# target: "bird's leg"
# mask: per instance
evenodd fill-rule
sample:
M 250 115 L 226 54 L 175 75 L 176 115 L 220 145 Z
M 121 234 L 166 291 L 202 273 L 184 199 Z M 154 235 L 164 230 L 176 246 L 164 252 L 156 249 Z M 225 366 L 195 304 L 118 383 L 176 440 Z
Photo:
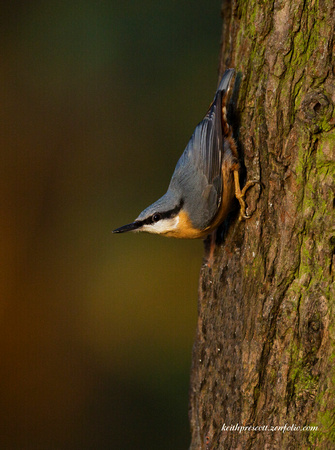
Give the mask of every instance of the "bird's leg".
M 210 235 L 210 245 L 209 254 L 207 260 L 207 265 L 208 267 L 212 267 L 214 259 L 214 252 L 216 245 L 216 234 L 217 230 L 214 230 Z
M 239 221 L 241 221 L 244 219 L 249 219 L 251 216 L 246 215 L 246 208 L 245 199 L 244 201 L 246 191 L 252 186 L 260 181 L 256 180 L 248 181 L 242 189 L 240 188 L 239 173 L 238 169 L 234 169 L 233 172 L 234 172 L 235 194 L 236 197 L 240 204 L 240 210 Z

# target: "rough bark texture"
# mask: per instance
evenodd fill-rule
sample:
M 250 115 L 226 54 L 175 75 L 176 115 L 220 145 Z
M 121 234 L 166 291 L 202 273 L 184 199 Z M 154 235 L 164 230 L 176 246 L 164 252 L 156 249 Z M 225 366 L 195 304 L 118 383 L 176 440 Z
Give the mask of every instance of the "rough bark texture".
M 256 449 L 335 448 L 335 321 L 334 317 L 335 297 L 334 277 L 335 267 L 334 197 L 335 191 L 335 129 L 334 0 L 281 0 L 276 1 L 248 0 L 226 1 L 223 6 L 223 42 L 220 74 L 225 68 L 234 67 L 242 74 L 237 105 L 238 126 L 235 130 L 248 179 L 260 178 L 262 186 L 251 189 L 247 197 L 251 219 L 241 223 L 232 217 L 215 252 L 214 265 L 202 265 L 199 290 L 199 317 L 193 355 L 190 396 L 190 417 L 192 433 L 191 449 Z M 223 431 L 222 425 L 282 426 L 319 426 L 318 431 L 273 432 L 267 431 Z

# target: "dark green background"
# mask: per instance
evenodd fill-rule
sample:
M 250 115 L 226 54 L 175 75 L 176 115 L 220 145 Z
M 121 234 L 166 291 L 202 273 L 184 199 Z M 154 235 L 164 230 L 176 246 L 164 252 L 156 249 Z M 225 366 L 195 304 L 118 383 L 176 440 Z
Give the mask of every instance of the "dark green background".
M 1 287 L 0 386 L 1 412 L 0 449 L 185 449 L 189 446 L 188 391 L 192 344 L 196 327 L 198 277 L 203 251 L 202 241 L 182 241 L 141 234 L 112 235 L 110 230 L 131 221 L 145 208 L 165 192 L 175 165 L 194 129 L 205 113 L 215 92 L 221 32 L 220 2 L 158 1 L 14 1 L 2 6 L 1 19 L 0 97 L 1 149 Z

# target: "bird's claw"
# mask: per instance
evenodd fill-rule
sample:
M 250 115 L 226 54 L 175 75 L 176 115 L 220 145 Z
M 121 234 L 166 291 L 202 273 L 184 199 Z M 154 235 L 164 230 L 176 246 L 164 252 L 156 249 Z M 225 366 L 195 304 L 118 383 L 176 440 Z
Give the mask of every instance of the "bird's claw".
M 244 198 L 246 193 L 249 188 L 260 182 L 259 180 L 249 180 L 241 190 L 239 186 L 239 182 L 238 185 L 235 181 L 235 195 L 240 204 L 240 210 L 239 221 L 246 220 L 251 218 L 251 215 L 246 214 L 246 206 Z

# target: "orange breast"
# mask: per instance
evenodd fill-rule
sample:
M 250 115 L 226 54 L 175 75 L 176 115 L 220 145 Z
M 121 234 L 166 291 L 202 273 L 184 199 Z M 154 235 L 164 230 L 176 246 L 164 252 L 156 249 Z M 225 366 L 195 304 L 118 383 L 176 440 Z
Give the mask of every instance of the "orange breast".
M 187 213 L 182 210 L 178 215 L 179 221 L 178 225 L 178 229 L 167 232 L 165 235 L 169 237 L 181 238 L 185 238 L 192 239 L 204 237 L 209 233 L 204 230 L 201 230 L 194 228 L 191 222 Z

